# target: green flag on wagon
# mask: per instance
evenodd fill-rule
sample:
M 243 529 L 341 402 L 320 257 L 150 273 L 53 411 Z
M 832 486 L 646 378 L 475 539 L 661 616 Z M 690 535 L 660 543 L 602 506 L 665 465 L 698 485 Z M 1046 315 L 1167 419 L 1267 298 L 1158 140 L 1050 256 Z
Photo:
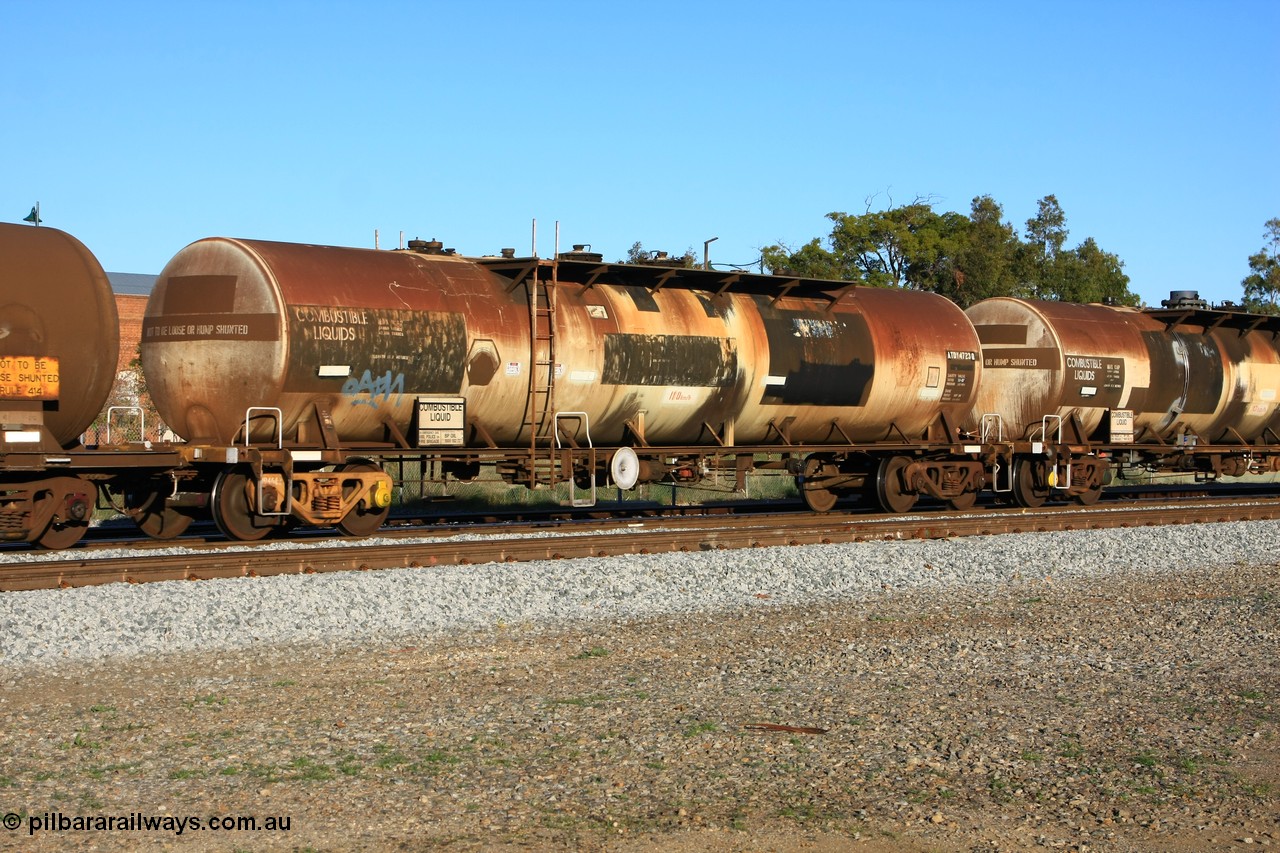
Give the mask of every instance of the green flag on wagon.
M 28 216 L 23 219 L 23 221 L 32 223 L 38 226 L 42 220 L 39 216 L 37 207 L 33 207 Z

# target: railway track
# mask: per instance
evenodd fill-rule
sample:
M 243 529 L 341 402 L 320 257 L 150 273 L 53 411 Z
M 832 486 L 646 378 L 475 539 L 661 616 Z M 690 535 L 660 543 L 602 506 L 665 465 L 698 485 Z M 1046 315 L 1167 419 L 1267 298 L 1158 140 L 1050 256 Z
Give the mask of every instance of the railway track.
M 181 554 L 132 551 L 126 556 L 95 556 L 89 553 L 64 553 L 38 560 L 19 560 L 0 555 L 0 590 L 9 591 L 105 584 L 389 569 L 658 553 L 853 542 L 881 539 L 936 539 L 981 535 L 1254 520 L 1280 519 L 1280 498 L 1233 497 L 1174 504 L 1152 501 L 1087 508 L 1064 506 L 1038 509 L 988 508 L 966 513 L 923 513 L 905 516 L 853 514 L 768 513 L 736 516 L 714 515 L 638 520 L 576 520 L 551 530 L 545 522 L 504 525 L 481 533 L 458 534 L 456 528 L 386 532 L 374 539 L 322 541 L 307 545 L 279 542 L 254 545 L 196 542 L 184 543 Z

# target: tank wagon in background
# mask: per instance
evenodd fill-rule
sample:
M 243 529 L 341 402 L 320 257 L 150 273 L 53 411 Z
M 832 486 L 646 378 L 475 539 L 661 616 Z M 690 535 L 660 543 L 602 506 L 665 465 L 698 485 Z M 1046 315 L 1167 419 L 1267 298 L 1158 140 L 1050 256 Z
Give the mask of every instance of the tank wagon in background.
M 1113 473 L 1186 472 L 1207 479 L 1275 470 L 1280 446 L 1280 318 L 1211 308 L 1192 292 L 1177 292 L 1157 310 L 997 298 L 975 304 L 967 312 L 981 340 L 985 371 L 968 428 L 983 442 L 1010 448 L 1002 467 L 992 474 L 992 486 L 1026 507 L 1040 506 L 1055 492 L 1093 504 Z
M 111 386 L 117 330 L 106 276 L 83 245 L 53 229 L 0 226 L 4 298 L 0 302 L 0 422 L 0 537 L 58 548 L 82 536 L 95 498 L 130 516 L 153 538 L 177 537 L 196 518 L 211 517 L 231 539 L 254 540 L 303 525 L 369 535 L 386 521 L 397 472 L 414 467 L 426 481 L 469 481 L 485 473 L 530 488 L 568 483 L 571 504 L 593 506 L 601 484 L 629 490 L 642 483 L 689 484 L 721 476 L 742 490 L 751 471 L 793 478 L 806 505 L 825 512 L 844 496 L 903 513 L 923 497 L 967 509 L 985 489 L 1028 508 L 1057 497 L 1092 504 L 1115 473 L 1186 472 L 1207 479 L 1275 469 L 1280 453 L 1280 320 L 1177 299 L 1156 311 L 993 298 L 964 311 L 938 295 L 773 275 L 610 263 L 581 246 L 552 258 L 462 257 L 432 240 L 392 252 L 211 237 L 185 247 L 166 265 L 149 300 L 142 328 L 141 363 L 154 405 L 182 441 L 82 446 L 76 437 L 96 415 Z M 10 380 L 27 361 L 41 367 Z

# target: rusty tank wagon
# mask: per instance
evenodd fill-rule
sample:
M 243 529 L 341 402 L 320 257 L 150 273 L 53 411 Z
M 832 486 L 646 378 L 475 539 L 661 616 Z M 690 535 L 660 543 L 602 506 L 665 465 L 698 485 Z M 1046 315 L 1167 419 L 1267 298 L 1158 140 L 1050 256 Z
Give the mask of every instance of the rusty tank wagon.
M 1093 503 L 1113 467 L 1196 472 L 1209 477 L 1240 475 L 1255 470 L 1278 441 L 1274 425 L 1280 412 L 1280 355 L 1277 319 L 1209 307 L 1192 293 L 1177 293 L 1158 310 L 1000 298 L 979 302 L 967 311 L 981 341 L 985 374 L 968 428 L 988 440 L 1033 442 L 1034 452 L 1020 455 L 1005 469 L 1014 498 L 1025 506 L 1040 506 L 1056 489 Z
M 77 542 L 86 528 L 96 498 L 96 487 L 74 474 L 70 450 L 81 449 L 81 435 L 101 412 L 114 384 L 119 344 L 119 329 L 114 298 L 106 275 L 95 256 L 76 238 L 55 228 L 0 224 L 0 458 L 0 539 L 39 542 L 54 549 Z
M 466 478 L 488 463 L 513 483 L 536 485 L 568 480 L 587 491 L 606 480 L 627 490 L 642 482 L 692 482 L 724 466 L 740 480 L 763 453 L 781 458 L 764 462 L 797 477 L 809 505 L 828 509 L 841 493 L 872 489 L 885 507 L 904 511 L 923 493 L 966 506 L 983 486 L 983 463 L 962 446 L 956 425 L 968 415 L 981 374 L 978 338 L 961 310 L 937 295 L 770 276 L 610 264 L 582 250 L 554 258 L 461 258 L 433 242 L 414 241 L 408 251 L 383 251 L 213 238 L 192 243 L 173 258 L 158 278 L 143 324 L 142 361 L 152 398 L 165 421 L 192 445 L 271 445 L 292 452 L 290 484 L 251 472 L 214 490 L 214 518 L 256 513 L 259 497 L 279 506 L 307 503 L 315 490 L 302 482 L 329 475 L 334 454 L 421 453 L 452 476 Z M 363 463 L 343 491 L 343 501 L 372 506 L 366 494 L 383 485 L 373 464 Z M 271 523 L 259 518 L 228 532 L 249 539 Z M 326 462 L 316 474 L 304 470 L 313 459 Z

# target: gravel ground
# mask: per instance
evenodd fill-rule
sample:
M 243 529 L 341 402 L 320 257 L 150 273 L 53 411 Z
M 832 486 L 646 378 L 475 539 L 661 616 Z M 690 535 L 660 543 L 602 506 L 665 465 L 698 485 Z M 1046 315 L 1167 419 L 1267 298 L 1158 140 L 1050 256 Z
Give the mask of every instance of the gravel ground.
M 0 595 L 0 811 L 16 815 L 17 830 L 0 830 L 0 849 L 53 850 L 73 841 L 94 849 L 475 849 L 1152 850 L 1259 849 L 1280 846 L 1280 523 L 1255 523 L 746 551 L 505 566 L 107 587 Z M 109 815 L 123 819 L 289 817 L 287 831 L 28 831 L 33 825 Z

